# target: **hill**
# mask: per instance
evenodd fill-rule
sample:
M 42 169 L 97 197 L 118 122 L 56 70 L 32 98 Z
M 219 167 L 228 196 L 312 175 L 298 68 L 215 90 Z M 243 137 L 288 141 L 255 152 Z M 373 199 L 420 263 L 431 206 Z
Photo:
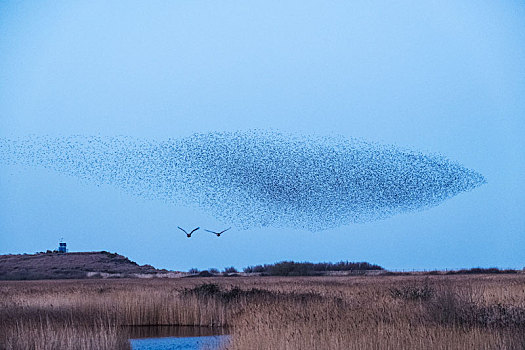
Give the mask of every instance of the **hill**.
M 139 275 L 147 275 L 142 277 L 153 276 L 159 274 L 165 274 L 169 272 L 165 270 L 159 270 L 150 265 L 140 265 L 119 254 L 102 251 L 100 252 L 46 253 L 15 255 L 0 255 L 0 280 L 57 279 L 85 278 L 94 277 L 139 277 Z

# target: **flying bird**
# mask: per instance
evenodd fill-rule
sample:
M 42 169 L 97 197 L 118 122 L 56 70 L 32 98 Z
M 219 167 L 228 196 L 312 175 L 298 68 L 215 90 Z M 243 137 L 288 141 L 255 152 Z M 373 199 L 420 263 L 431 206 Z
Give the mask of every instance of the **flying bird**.
M 216 235 L 218 236 L 216 237 L 220 237 L 221 234 L 229 230 L 230 229 L 231 229 L 231 227 L 224 230 L 219 232 L 217 232 L 205 229 L 205 231 L 212 233 Z
M 194 232 L 199 229 L 201 228 L 199 227 L 198 227 L 194 229 L 189 233 L 185 230 L 182 228 L 178 226 L 177 227 L 185 233 L 186 233 L 187 237 L 190 238 L 193 232 Z

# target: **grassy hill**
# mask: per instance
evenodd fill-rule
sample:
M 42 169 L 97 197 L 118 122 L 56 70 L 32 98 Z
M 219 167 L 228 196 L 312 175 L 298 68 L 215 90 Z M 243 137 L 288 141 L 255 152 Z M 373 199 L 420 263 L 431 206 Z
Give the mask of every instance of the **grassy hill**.
M 96 277 L 105 277 L 109 276 L 118 277 L 127 277 L 135 275 L 166 273 L 166 270 L 158 270 L 149 265 L 140 265 L 119 254 L 102 251 L 100 252 L 56 253 L 57 252 L 46 253 L 15 255 L 0 255 L 0 280 L 59 279 Z

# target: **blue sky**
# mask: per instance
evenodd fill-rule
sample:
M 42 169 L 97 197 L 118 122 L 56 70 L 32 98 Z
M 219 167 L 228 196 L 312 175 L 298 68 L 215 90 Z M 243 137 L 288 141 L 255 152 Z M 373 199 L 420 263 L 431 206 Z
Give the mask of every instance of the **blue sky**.
M 161 140 L 186 136 L 196 132 L 273 129 L 289 132 L 354 137 L 445 156 L 485 175 L 488 184 L 457 196 L 430 210 L 399 215 L 382 221 L 351 225 L 315 233 L 300 230 L 264 229 L 241 231 L 233 229 L 219 238 L 201 233 L 188 240 L 175 226 L 204 226 L 215 229 L 224 226 L 209 214 L 195 208 L 135 197 L 109 186 L 97 186 L 45 169 L 0 164 L 0 253 L 28 253 L 54 248 L 63 236 L 73 251 L 100 250 L 117 251 L 140 263 L 173 269 L 242 266 L 288 259 L 316 261 L 365 260 L 393 269 L 418 269 L 492 266 L 521 268 L 525 266 L 525 87 L 525 3 L 518 1 L 412 1 L 301 1 L 112 1 L 5 1 L 0 3 L 0 138 L 33 135 L 121 135 Z

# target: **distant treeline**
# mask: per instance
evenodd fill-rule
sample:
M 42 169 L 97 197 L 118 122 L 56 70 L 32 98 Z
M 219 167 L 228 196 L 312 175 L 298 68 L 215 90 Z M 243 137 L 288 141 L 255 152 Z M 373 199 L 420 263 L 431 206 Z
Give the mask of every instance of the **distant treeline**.
M 489 268 L 482 268 L 478 267 L 476 268 L 466 269 L 447 271 L 446 274 L 502 274 L 517 273 L 520 271 L 513 269 L 500 269 L 495 267 Z
M 311 276 L 328 275 L 332 272 L 345 271 L 345 275 L 349 274 L 361 275 L 370 274 L 366 271 L 377 271 L 373 275 L 381 274 L 386 276 L 421 275 L 444 275 L 467 274 L 507 274 L 520 273 L 520 271 L 512 269 L 486 268 L 482 268 L 478 267 L 469 269 L 454 270 L 414 271 L 410 272 L 392 271 L 388 271 L 378 265 L 372 264 L 365 262 L 353 262 L 343 261 L 335 263 L 320 263 L 284 261 L 271 264 L 248 266 L 243 269 L 243 273 L 256 274 L 263 276 Z M 211 268 L 207 270 L 201 271 L 195 268 L 189 269 L 190 277 L 235 276 L 239 276 L 237 269 L 234 266 L 225 268 L 222 272 L 215 268 Z
M 514 269 L 500 269 L 495 267 L 487 268 L 476 267 L 476 268 L 465 269 L 453 270 L 442 270 L 420 271 L 414 271 L 410 272 L 406 271 L 385 271 L 383 274 L 387 276 L 395 276 L 412 275 L 415 273 L 421 275 L 453 275 L 476 274 L 516 274 L 525 271 L 525 267 L 522 271 Z
M 322 262 L 322 263 L 301 262 L 287 261 L 283 261 L 272 264 L 249 266 L 242 270 L 246 273 L 259 273 L 263 275 L 276 276 L 305 276 L 318 275 L 332 271 L 355 271 L 378 270 L 384 270 L 381 266 L 364 262 L 353 262 L 343 261 L 335 263 Z

